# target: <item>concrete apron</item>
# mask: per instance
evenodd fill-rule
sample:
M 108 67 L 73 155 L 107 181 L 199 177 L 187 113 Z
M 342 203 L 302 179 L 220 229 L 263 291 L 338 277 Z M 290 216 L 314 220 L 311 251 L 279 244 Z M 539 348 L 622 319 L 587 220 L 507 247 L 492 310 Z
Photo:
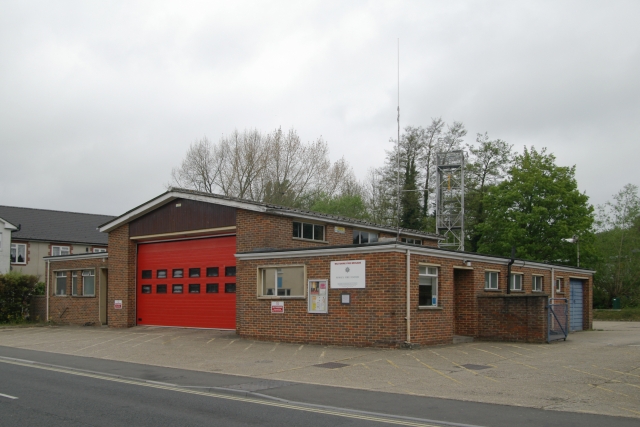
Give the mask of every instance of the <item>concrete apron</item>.
M 640 418 L 640 322 L 594 322 L 595 330 L 571 334 L 566 342 L 559 341 L 552 344 L 532 344 L 476 342 L 422 348 L 418 350 L 357 348 L 263 342 L 240 339 L 231 331 L 149 327 L 125 329 L 62 327 L 0 328 L 0 346 L 4 346 L 176 368 L 254 377 L 264 379 L 327 385 L 387 392 L 538 408 Z

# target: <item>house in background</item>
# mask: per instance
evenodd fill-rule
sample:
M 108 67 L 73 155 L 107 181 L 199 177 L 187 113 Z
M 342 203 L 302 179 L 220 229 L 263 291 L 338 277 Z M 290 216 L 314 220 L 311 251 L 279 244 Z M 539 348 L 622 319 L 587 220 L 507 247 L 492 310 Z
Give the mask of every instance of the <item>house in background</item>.
M 107 248 L 108 236 L 98 231 L 98 226 L 114 218 L 112 216 L 28 208 L 5 206 L 0 206 L 0 218 L 16 229 L 11 234 L 7 229 L 2 230 L 2 261 L 7 256 L 11 270 L 39 276 L 41 281 L 46 278 L 46 265 L 44 257 L 51 256 L 106 252 Z M 5 264 L 0 264 L 1 271 Z
M 10 261 L 11 239 L 11 233 L 17 229 L 17 227 L 8 221 L 0 217 L 0 274 L 7 273 L 10 269 Z

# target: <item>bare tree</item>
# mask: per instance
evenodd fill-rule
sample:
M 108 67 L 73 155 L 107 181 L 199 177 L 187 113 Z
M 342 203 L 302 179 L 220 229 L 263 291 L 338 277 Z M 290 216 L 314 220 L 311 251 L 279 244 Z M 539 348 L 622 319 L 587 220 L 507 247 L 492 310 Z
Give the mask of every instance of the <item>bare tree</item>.
M 225 162 L 225 157 L 219 153 L 214 153 L 214 147 L 205 136 L 191 144 L 184 159 L 179 168 L 174 168 L 171 175 L 174 184 L 180 187 L 188 188 L 205 192 L 212 192 L 218 183 L 221 171 L 221 167 Z

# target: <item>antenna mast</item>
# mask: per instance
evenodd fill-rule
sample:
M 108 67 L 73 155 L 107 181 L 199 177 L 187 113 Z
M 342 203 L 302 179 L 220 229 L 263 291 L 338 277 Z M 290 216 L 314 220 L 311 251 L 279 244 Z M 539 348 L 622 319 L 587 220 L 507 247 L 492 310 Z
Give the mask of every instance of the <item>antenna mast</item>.
M 397 139 L 396 143 L 397 173 L 397 200 L 396 205 L 397 237 L 397 241 L 400 242 L 400 153 L 399 149 L 400 131 L 400 95 L 399 72 L 399 37 L 397 40 L 397 93 L 398 97 L 397 116 Z

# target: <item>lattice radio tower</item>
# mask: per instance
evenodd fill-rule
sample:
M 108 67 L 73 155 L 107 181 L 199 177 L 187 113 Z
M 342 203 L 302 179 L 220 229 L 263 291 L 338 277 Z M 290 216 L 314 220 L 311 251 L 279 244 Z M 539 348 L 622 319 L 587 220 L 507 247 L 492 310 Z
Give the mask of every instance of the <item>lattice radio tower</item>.
M 436 161 L 437 165 L 436 218 L 436 233 L 444 235 L 445 239 L 438 244 L 442 248 L 464 251 L 464 194 L 465 190 L 464 181 L 464 152 L 459 150 L 442 153 L 437 153 Z

